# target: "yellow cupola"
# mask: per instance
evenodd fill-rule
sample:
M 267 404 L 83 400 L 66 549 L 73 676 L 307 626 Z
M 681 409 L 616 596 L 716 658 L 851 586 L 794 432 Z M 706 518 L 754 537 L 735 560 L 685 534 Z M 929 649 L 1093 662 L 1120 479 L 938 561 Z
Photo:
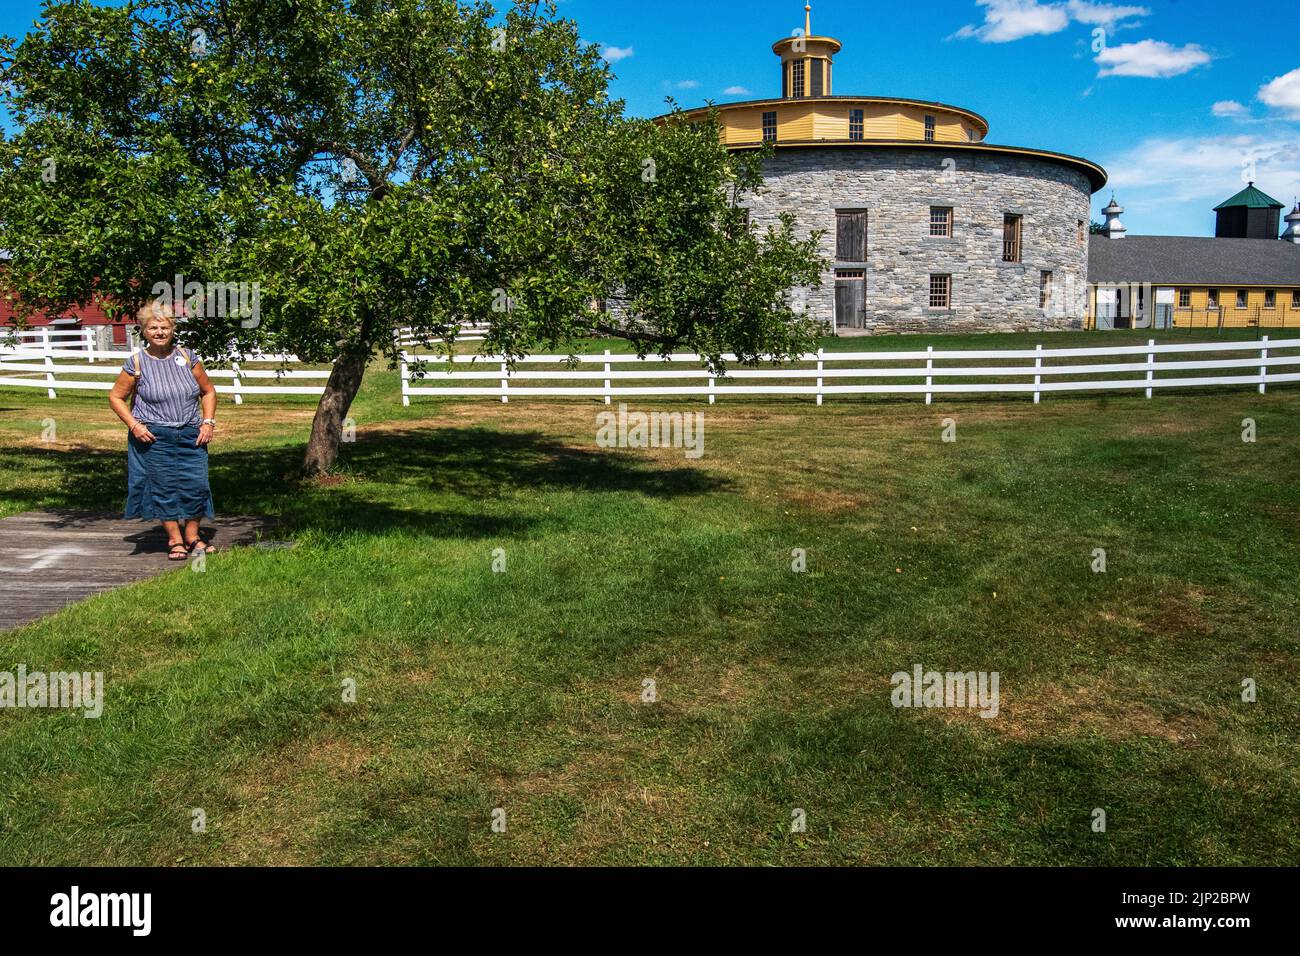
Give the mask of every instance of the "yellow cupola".
M 805 25 L 802 33 L 774 42 L 772 49 L 781 59 L 782 83 L 782 98 L 799 98 L 828 96 L 832 94 L 832 65 L 834 55 L 840 51 L 842 44 L 834 38 L 814 36 L 811 29 L 811 4 L 805 4 Z

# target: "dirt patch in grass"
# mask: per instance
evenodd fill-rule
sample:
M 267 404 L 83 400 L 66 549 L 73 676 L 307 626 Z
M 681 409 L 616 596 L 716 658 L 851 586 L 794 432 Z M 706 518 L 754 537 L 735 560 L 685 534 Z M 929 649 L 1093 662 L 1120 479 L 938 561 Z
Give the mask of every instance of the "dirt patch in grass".
M 1000 685 L 1000 706 L 997 716 L 983 719 L 975 707 L 927 710 L 922 712 L 935 715 L 947 723 L 957 723 L 1019 742 L 1040 741 L 1064 737 L 1099 736 L 1114 741 L 1145 737 L 1161 739 L 1174 744 L 1193 745 L 1214 733 L 1215 725 L 1208 717 L 1194 714 L 1163 712 L 1138 696 L 1138 692 L 1102 680 L 1086 684 L 1069 684 L 1053 681 L 1019 688 Z
M 873 500 L 868 495 L 855 495 L 836 490 L 816 490 L 800 489 L 790 491 L 786 496 L 791 505 L 804 510 L 822 514 L 833 514 L 848 511 L 855 511 L 864 507 Z
M 1134 424 L 1129 431 L 1130 437 L 1140 437 L 1170 435 L 1190 434 L 1201 430 L 1201 426 L 1195 423 L 1187 421 L 1159 421 Z
M 310 849 L 312 830 L 321 817 L 325 797 L 343 783 L 364 774 L 366 763 L 378 755 L 373 749 L 336 737 L 296 740 L 235 775 L 230 789 L 239 806 L 226 831 L 234 836 L 220 854 L 224 863 L 252 865 L 305 865 L 313 862 Z
M 1205 636 L 1211 631 L 1203 609 L 1206 599 L 1205 593 L 1199 589 L 1188 587 L 1175 594 L 1168 594 L 1144 623 L 1143 627 L 1165 636 Z

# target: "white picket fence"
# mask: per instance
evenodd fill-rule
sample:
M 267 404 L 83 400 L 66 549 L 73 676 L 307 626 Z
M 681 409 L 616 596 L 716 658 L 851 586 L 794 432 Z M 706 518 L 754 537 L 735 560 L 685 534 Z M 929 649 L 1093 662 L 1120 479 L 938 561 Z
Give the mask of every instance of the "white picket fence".
M 422 335 L 417 335 L 410 327 L 403 327 L 397 331 L 396 336 L 398 345 L 403 348 L 414 348 L 427 347 L 441 340 L 429 339 Z M 456 338 L 456 342 L 477 341 L 482 341 L 490 327 L 488 323 L 462 323 L 459 327 Z
M 0 353 L 15 348 L 21 350 L 35 350 L 43 353 L 51 349 L 76 350 L 84 357 L 86 353 L 94 352 L 96 345 L 94 329 L 62 329 L 55 327 L 46 327 L 20 330 L 15 332 L 12 328 L 0 326 Z
M 59 390 L 109 390 L 130 352 L 113 350 L 67 349 L 44 346 L 38 350 L 29 348 L 7 349 L 0 342 L 0 386 L 47 389 L 47 398 L 55 399 Z M 253 395 L 321 395 L 331 369 L 245 368 L 247 364 L 271 363 L 281 366 L 300 364 L 296 355 L 259 354 L 231 363 L 229 368 L 205 368 L 219 395 L 231 395 L 236 404 L 242 404 L 245 397 Z M 68 364 L 55 361 L 68 359 L 107 360 L 104 364 Z M 320 379 L 320 385 L 283 384 Z M 255 384 L 273 379 L 276 384 Z M 30 377 L 18 377 L 11 373 L 19 373 Z
M 860 352 L 817 352 L 801 356 L 797 367 L 729 368 L 724 378 L 713 375 L 695 354 L 674 354 L 668 359 L 619 354 L 565 356 L 537 355 L 520 359 L 512 371 L 501 356 L 455 356 L 450 366 L 445 356 L 402 354 L 400 363 L 403 406 L 416 396 L 498 397 L 505 403 L 512 397 L 563 396 L 601 398 L 608 405 L 614 398 L 660 396 L 701 396 L 713 404 L 718 396 L 811 396 L 819 406 L 827 395 L 923 395 L 929 405 L 936 394 L 1031 394 L 1037 404 L 1045 393 L 1102 390 L 1144 390 L 1148 399 L 1158 389 L 1237 385 L 1257 386 L 1261 395 L 1269 384 L 1300 382 L 1300 371 L 1275 371 L 1300 367 L 1300 354 L 1276 354 L 1300 349 L 1300 339 L 1269 340 L 1266 336 L 1259 341 L 1160 345 L 1151 339 L 1147 345 L 1070 348 L 927 350 Z M 845 379 L 922 379 L 914 383 L 887 381 L 835 383 Z M 410 366 L 416 362 L 428 363 L 423 379 Z M 580 384 L 517 385 L 529 381 L 592 383 Z M 601 366 L 600 370 L 564 367 L 574 360 L 578 365 Z M 537 363 L 562 367 L 530 370 Z M 1214 374 L 1234 370 L 1248 370 L 1248 374 Z M 657 384 L 666 381 L 689 381 L 695 384 Z M 992 360 L 996 365 L 959 364 Z M 974 379 L 1016 379 L 1012 381 L 978 381 Z M 1127 361 L 1097 362 L 1108 357 Z

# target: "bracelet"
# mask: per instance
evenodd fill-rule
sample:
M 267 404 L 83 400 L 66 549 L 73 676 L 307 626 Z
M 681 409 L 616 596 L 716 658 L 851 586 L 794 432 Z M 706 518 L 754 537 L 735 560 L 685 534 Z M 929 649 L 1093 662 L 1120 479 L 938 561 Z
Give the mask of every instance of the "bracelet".
M 200 425 L 207 425 L 215 427 L 217 423 L 215 419 L 202 419 Z

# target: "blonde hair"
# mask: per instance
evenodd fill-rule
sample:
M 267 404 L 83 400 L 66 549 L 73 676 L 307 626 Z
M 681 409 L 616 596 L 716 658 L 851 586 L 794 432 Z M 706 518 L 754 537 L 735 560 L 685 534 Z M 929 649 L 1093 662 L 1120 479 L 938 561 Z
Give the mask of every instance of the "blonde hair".
M 176 323 L 174 310 L 171 305 L 160 299 L 146 304 L 137 311 L 136 316 L 137 324 L 142 330 L 149 322 L 160 322 L 166 325 L 174 332 Z

